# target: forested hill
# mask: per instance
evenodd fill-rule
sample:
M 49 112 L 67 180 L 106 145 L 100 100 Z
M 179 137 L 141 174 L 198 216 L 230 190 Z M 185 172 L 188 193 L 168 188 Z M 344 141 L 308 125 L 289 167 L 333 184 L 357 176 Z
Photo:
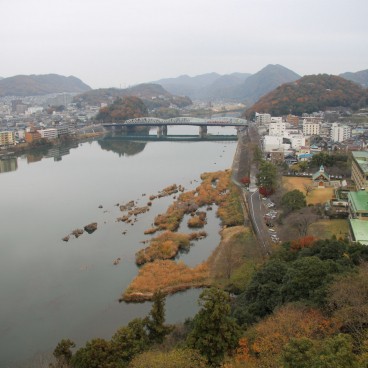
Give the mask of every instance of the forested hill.
M 110 88 L 98 89 L 89 91 L 75 97 L 73 101 L 93 105 L 99 105 L 102 103 L 111 104 L 115 99 L 130 96 L 140 97 L 149 109 L 163 107 L 168 107 L 172 105 L 180 107 L 191 105 L 192 101 L 187 97 L 176 96 L 171 94 L 160 85 L 151 83 L 145 83 L 124 89 Z
M 341 106 L 348 107 L 354 110 L 367 105 L 368 99 L 368 90 L 354 83 L 338 76 L 324 74 L 314 75 L 305 76 L 295 82 L 284 84 L 262 97 L 252 106 L 244 114 L 249 117 L 255 112 L 264 113 L 269 113 L 275 116 L 285 115 L 291 113 L 297 115 L 304 113 L 311 113 L 315 111 L 323 111 L 327 108 L 331 108 Z
M 53 93 L 74 92 L 78 93 L 90 90 L 91 88 L 79 79 L 73 76 L 68 76 L 68 77 L 56 74 L 48 74 L 44 75 L 20 75 L 0 79 L 0 96 L 30 96 L 43 95 Z

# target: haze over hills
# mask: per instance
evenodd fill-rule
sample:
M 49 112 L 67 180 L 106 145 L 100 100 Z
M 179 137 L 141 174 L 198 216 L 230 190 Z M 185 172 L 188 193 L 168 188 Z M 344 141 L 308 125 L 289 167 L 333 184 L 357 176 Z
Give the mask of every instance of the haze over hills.
M 269 64 L 258 72 L 252 75 L 248 73 L 234 73 L 226 75 L 220 75 L 216 73 L 205 74 L 192 77 L 186 75 L 176 78 L 164 79 L 154 82 L 161 85 L 169 91 L 181 95 L 187 95 L 193 99 L 197 99 L 206 101 L 217 100 L 244 102 L 249 104 L 253 103 L 261 96 L 269 92 L 280 85 L 289 82 L 299 79 L 300 75 L 280 65 L 273 65 Z
M 200 75 L 192 77 L 184 75 L 174 78 L 163 79 L 153 82 L 159 84 L 171 93 L 184 96 L 188 96 L 192 99 L 205 100 L 216 99 L 218 94 L 223 94 L 222 90 L 238 85 L 245 81 L 251 74 L 247 73 L 234 73 L 226 75 L 221 75 L 217 73 L 208 73 Z
M 339 76 L 359 84 L 365 88 L 368 88 L 368 69 L 364 70 L 356 72 L 348 72 L 340 74 Z
M 291 83 L 285 83 L 261 98 L 252 106 L 246 112 L 246 116 L 251 116 L 254 112 L 265 113 L 269 113 L 275 116 L 285 115 L 291 113 L 296 115 L 300 115 L 305 112 L 310 113 L 314 111 L 322 111 L 327 108 L 340 107 L 348 107 L 354 110 L 367 105 L 368 101 L 368 90 L 355 83 L 338 76 L 323 74 L 315 75 L 305 76 L 298 80 Z
M 44 75 L 19 75 L 1 79 L 0 82 L 0 96 L 30 96 L 43 95 L 53 93 L 60 93 L 64 92 L 75 93 L 91 90 L 91 88 L 79 79 L 73 76 L 68 76 L 68 77 L 56 74 L 48 74 Z
M 249 105 L 257 101 L 260 97 L 273 90 L 284 83 L 292 82 L 299 79 L 301 76 L 287 68 L 277 64 L 275 65 L 270 64 L 265 67 L 245 80 L 244 83 L 233 89 L 233 96 L 242 101 L 245 101 Z

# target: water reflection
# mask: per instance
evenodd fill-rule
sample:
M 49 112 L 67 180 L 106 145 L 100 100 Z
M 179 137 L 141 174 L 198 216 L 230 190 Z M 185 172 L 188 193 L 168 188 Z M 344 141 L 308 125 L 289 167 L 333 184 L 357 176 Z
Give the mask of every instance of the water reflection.
M 16 157 L 10 157 L 8 158 L 1 158 L 0 161 L 0 173 L 4 173 L 13 171 L 17 170 L 18 166 Z
M 128 141 L 119 140 L 119 138 L 114 137 L 110 136 L 105 138 L 98 141 L 98 143 L 103 150 L 115 152 L 120 156 L 132 156 L 137 154 L 143 151 L 147 143 L 142 142 L 138 142 L 127 140 Z

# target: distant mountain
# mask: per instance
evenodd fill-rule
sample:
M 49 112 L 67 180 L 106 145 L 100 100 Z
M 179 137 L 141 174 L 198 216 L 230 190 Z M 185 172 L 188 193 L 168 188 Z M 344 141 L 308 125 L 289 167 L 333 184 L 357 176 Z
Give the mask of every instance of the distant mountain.
M 141 84 L 125 89 L 109 88 L 92 90 L 74 97 L 75 102 L 83 103 L 96 106 L 100 105 L 101 103 L 105 103 L 109 105 L 118 98 L 129 96 L 139 97 L 149 109 L 164 107 L 168 107 L 172 105 L 180 107 L 191 105 L 192 101 L 187 97 L 176 96 L 170 93 L 160 85 L 151 83 L 144 83 L 146 84 Z
M 227 90 L 239 85 L 245 81 L 251 74 L 247 73 L 234 73 L 226 75 L 221 75 L 217 73 L 207 73 L 191 77 L 187 75 L 183 75 L 176 78 L 163 79 L 153 82 L 162 86 L 171 93 L 183 96 L 189 96 L 191 99 L 207 101 L 228 99 L 228 94 Z
M 199 75 L 192 77 L 186 75 L 182 75 L 176 78 L 171 78 L 163 79 L 153 82 L 153 83 L 161 85 L 164 88 L 171 93 L 182 96 L 188 96 L 193 99 L 197 97 L 200 90 L 207 87 L 217 80 L 221 75 L 217 73 L 209 73 L 205 74 Z
M 299 79 L 301 76 L 280 65 L 269 65 L 253 75 L 246 73 L 234 73 L 226 75 L 220 75 L 216 73 L 205 74 L 192 77 L 186 75 L 176 78 L 164 79 L 154 82 L 161 85 L 170 92 L 180 95 L 186 95 L 193 99 L 208 101 L 218 100 L 244 102 L 251 104 L 258 100 L 259 97 L 271 91 L 279 85 Z
M 91 89 L 90 87 L 74 76 L 67 77 L 55 74 L 48 74 L 46 75 L 19 75 L 1 79 L 0 82 L 0 96 L 22 96 L 43 95 L 52 93 L 73 92 L 83 92 Z
M 368 90 L 352 82 L 338 76 L 323 74 L 313 75 L 305 76 L 295 82 L 283 84 L 271 92 L 264 96 L 246 111 L 246 116 L 251 116 L 254 112 L 265 113 L 269 113 L 275 116 L 285 115 L 291 113 L 297 115 L 304 113 L 310 113 L 316 111 L 323 111 L 327 108 L 340 107 L 348 107 L 354 110 L 362 106 L 366 106 L 368 99 Z
M 292 82 L 299 79 L 301 76 L 290 70 L 278 64 L 274 65 L 270 64 L 265 67 L 245 80 L 244 83 L 235 88 L 232 92 L 232 96 L 238 100 L 245 102 L 249 105 L 257 101 L 260 97 L 273 90 L 277 87 L 285 83 Z
M 360 71 L 353 73 L 355 72 L 349 72 L 343 73 L 339 75 L 341 77 L 359 84 L 365 88 L 368 88 L 368 69 Z
M 4 79 L 4 78 L 0 76 L 0 80 Z
M 232 92 L 236 87 L 241 85 L 245 80 L 252 75 L 249 73 L 231 73 L 233 74 L 223 75 L 218 78 L 212 83 L 206 87 L 199 90 L 197 94 L 197 98 L 203 100 L 226 100 L 233 100 Z

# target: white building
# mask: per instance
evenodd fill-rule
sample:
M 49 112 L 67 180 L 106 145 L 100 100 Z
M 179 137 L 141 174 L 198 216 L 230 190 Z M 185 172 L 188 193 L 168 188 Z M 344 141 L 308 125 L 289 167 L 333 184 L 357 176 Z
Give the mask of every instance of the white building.
M 33 106 L 35 107 L 28 107 L 26 111 L 25 110 L 25 115 L 31 115 L 36 113 L 41 112 L 43 111 L 43 107 L 37 106 Z
M 286 128 L 286 123 L 281 121 L 279 122 L 271 122 L 269 125 L 269 135 L 272 136 L 284 136 L 284 135 Z
M 285 150 L 290 149 L 290 144 L 283 144 L 283 137 L 281 136 L 273 136 L 267 135 L 263 137 L 263 150 L 266 152 L 270 152 L 274 150 L 279 150 L 283 149 Z
M 60 137 L 62 135 L 67 135 L 69 132 L 69 127 L 70 126 L 62 124 L 64 125 L 58 125 L 54 128 L 57 130 L 57 136 Z
M 306 144 L 306 139 L 304 135 L 294 135 L 289 138 L 291 142 L 291 148 L 298 150 Z
M 345 125 L 341 125 L 338 123 L 333 123 L 331 127 L 330 136 L 331 140 L 335 142 L 342 142 L 346 140 L 351 137 L 351 129 L 349 126 Z
M 49 128 L 49 129 L 36 130 L 40 133 L 42 139 L 43 138 L 50 139 L 54 139 L 58 137 L 58 133 L 57 129 L 53 128 Z
M 282 117 L 271 117 L 271 123 L 282 123 Z
M 267 114 L 263 114 L 255 113 L 255 115 L 256 123 L 261 124 L 267 124 L 271 122 L 271 115 L 266 113 Z
M 303 119 L 303 134 L 307 136 L 316 135 L 320 135 L 321 127 L 321 123 L 318 121 L 308 121 L 307 119 Z

